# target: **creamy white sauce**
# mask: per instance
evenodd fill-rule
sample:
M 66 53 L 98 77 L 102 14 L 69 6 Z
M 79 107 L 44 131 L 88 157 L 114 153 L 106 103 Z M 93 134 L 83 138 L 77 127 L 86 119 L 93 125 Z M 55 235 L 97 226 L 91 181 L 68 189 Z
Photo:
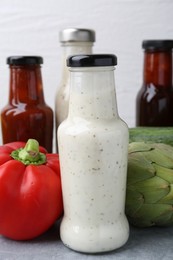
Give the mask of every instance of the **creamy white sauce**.
M 93 43 L 89 42 L 68 42 L 63 44 L 62 43 L 63 49 L 62 62 L 62 78 L 57 91 L 55 99 L 55 109 L 56 129 L 57 129 L 61 122 L 62 122 L 67 118 L 69 109 L 69 100 L 70 92 L 69 75 L 69 71 L 66 65 L 66 60 L 68 56 L 78 54 L 90 54 L 92 53 L 92 49 Z
M 129 235 L 129 226 L 124 213 L 126 186 L 127 157 L 128 137 L 128 130 L 126 125 L 117 115 L 113 82 L 107 88 L 103 79 L 104 72 L 102 72 L 95 78 L 96 82 L 100 81 L 99 89 L 93 90 L 90 84 L 93 79 L 93 75 L 87 75 L 84 81 L 80 82 L 80 73 L 74 76 L 75 86 L 71 95 L 70 108 L 69 117 L 59 127 L 58 135 L 62 181 L 64 208 L 64 216 L 61 224 L 60 231 L 61 238 L 64 244 L 73 249 L 78 251 L 92 253 L 108 251 L 121 247 L 127 240 Z M 78 81 L 78 86 L 75 85 Z

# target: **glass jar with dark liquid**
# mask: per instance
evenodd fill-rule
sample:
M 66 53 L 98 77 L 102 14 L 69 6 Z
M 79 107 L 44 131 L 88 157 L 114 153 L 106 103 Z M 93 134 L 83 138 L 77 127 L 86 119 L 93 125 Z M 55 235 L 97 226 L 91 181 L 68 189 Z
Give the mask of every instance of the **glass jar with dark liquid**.
M 48 152 L 52 152 L 53 123 L 53 112 L 51 108 L 45 103 L 42 80 L 41 71 L 41 65 L 43 61 L 42 57 L 36 56 L 11 56 L 6 60 L 10 67 L 10 78 L 9 99 L 8 104 L 2 109 L 1 114 L 1 122 L 2 130 L 3 144 L 15 141 L 22 141 L 26 142 L 29 138 L 33 138 L 37 140 L 41 146 L 44 146 Z
M 136 101 L 136 126 L 173 126 L 173 97 L 172 74 L 172 56 L 173 40 L 147 40 L 142 42 L 142 46 L 144 50 L 144 72 L 143 85 L 138 93 Z

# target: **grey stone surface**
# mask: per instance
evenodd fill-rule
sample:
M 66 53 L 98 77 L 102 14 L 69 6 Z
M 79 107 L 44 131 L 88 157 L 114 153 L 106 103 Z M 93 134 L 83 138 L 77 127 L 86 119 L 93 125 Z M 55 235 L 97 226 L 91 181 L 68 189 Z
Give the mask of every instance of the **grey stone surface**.
M 63 245 L 59 237 L 59 223 L 56 223 L 50 230 L 41 236 L 33 240 L 20 242 L 7 239 L 0 235 L 0 260 L 47 260 L 45 259 L 53 260 L 57 259 L 74 260 L 81 260 L 85 259 L 90 260 L 103 260 L 107 259 L 124 260 L 128 259 L 129 260 L 169 260 L 173 259 L 173 227 L 160 228 L 156 227 L 151 228 L 141 229 L 130 227 L 130 236 L 128 241 L 125 246 L 117 250 L 113 251 L 109 253 L 92 255 L 88 254 L 81 254 L 69 249 Z

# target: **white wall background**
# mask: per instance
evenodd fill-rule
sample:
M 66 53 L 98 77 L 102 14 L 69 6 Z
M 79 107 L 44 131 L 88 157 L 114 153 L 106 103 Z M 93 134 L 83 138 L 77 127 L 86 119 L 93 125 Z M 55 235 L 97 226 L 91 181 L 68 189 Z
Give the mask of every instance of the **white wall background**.
M 44 59 L 42 70 L 45 97 L 47 104 L 54 108 L 54 99 L 56 91 L 61 75 L 61 66 L 60 62 L 61 52 L 61 48 L 59 42 L 59 30 L 70 27 L 89 28 L 96 30 L 96 41 L 94 47 L 94 52 L 109 53 L 115 53 L 118 57 L 118 65 L 115 72 L 117 96 L 118 107 L 120 116 L 125 120 L 130 127 L 135 126 L 135 103 L 136 95 L 142 83 L 143 55 L 141 44 L 143 39 L 173 39 L 173 0 L 73 0 L 0 0 L 0 109 L 8 102 L 9 80 L 9 70 L 6 64 L 6 57 L 13 55 L 41 55 Z

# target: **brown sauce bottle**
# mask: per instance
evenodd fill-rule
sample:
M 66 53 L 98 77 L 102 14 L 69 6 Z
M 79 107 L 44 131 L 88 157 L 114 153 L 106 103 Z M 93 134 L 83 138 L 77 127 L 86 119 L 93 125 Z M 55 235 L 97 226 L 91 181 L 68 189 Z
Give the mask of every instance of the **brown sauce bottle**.
M 10 80 L 9 101 L 7 105 L 2 109 L 1 114 L 1 118 L 2 134 L 3 144 L 15 141 L 22 141 L 26 142 L 29 138 L 33 138 L 37 140 L 41 146 L 44 146 L 48 152 L 52 152 L 53 123 L 53 112 L 51 108 L 46 105 L 44 98 L 42 82 L 41 69 L 41 65 L 43 61 L 42 57 L 34 56 L 13 56 L 6 59 L 10 67 Z
M 136 101 L 136 126 L 173 126 L 173 97 L 172 74 L 172 56 L 173 40 L 147 40 L 142 42 L 142 46 L 144 50 L 144 72 L 143 85 L 138 93 Z

